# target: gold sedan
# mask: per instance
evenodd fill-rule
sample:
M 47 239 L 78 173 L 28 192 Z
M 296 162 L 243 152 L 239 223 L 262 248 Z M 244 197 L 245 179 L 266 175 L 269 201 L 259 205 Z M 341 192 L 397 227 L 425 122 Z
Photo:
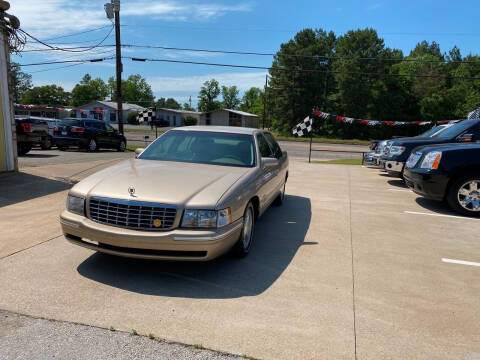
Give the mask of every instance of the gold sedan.
M 122 162 L 90 176 L 75 185 L 68 194 L 66 210 L 59 216 L 65 238 L 74 244 L 105 253 L 121 256 L 153 259 L 203 261 L 213 259 L 232 249 L 237 256 L 247 255 L 253 243 L 255 222 L 271 204 L 281 205 L 284 199 L 285 187 L 288 176 L 288 157 L 269 132 L 257 129 L 207 126 L 192 126 L 179 128 L 168 131 L 145 149 L 138 149 L 136 158 Z

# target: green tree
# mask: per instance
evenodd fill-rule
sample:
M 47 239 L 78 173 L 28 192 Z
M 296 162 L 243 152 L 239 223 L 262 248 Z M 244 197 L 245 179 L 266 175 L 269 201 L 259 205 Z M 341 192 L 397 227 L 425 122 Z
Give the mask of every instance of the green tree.
M 122 101 L 127 103 L 136 104 L 145 107 L 149 107 L 154 105 L 154 96 L 151 87 L 148 83 L 145 78 L 138 74 L 134 75 L 130 75 L 126 80 L 122 80 Z M 112 101 L 116 101 L 116 84 L 115 80 L 112 76 L 108 81 L 108 88 L 110 89 Z
M 13 99 L 15 103 L 20 103 L 26 92 L 28 90 L 32 88 L 32 81 L 31 83 L 32 76 L 22 71 L 20 66 L 18 63 L 12 62 L 10 66 L 10 72 L 9 72 L 11 80 L 11 84 Z
M 237 87 L 238 86 L 234 86 L 226 87 L 228 86 L 223 86 L 222 85 L 221 90 L 223 101 L 223 105 L 225 108 L 234 110 L 238 108 L 241 102 L 238 96 L 239 95 L 239 91 Z
M 189 105 L 191 104 L 187 103 L 184 103 L 182 107 L 184 110 L 191 111 L 195 111 L 197 110 L 193 107 Z
M 222 107 L 222 103 L 216 100 L 220 94 L 219 82 L 213 79 L 204 83 L 200 90 L 198 97 L 198 107 L 199 111 L 203 112 L 207 112 L 213 110 L 218 109 Z
M 264 107 L 263 98 L 264 94 L 262 90 L 256 87 L 252 87 L 244 93 L 239 108 L 240 110 L 257 115 L 261 124 L 263 124 L 263 111 Z
M 73 106 L 77 106 L 88 103 L 92 101 L 99 100 L 103 100 L 110 94 L 109 87 L 101 78 L 92 79 L 90 75 L 86 74 L 82 79 L 79 84 L 76 85 L 72 91 L 71 98 L 71 103 Z
M 55 85 L 46 85 L 44 86 L 34 87 L 26 91 L 22 100 L 22 104 L 46 104 L 67 105 L 70 100 L 70 93 L 66 92 L 62 87 Z
M 165 107 L 171 109 L 181 109 L 181 105 L 174 99 L 172 98 L 168 98 L 165 102 Z

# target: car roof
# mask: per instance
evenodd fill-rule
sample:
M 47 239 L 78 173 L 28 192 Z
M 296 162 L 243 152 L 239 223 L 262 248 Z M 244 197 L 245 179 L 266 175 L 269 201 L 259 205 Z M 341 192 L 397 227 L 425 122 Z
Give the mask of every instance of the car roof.
M 215 126 L 207 125 L 201 126 L 189 126 L 179 127 L 171 130 L 190 131 L 201 131 L 220 132 L 238 134 L 245 134 L 252 135 L 257 132 L 262 130 L 254 128 L 239 127 L 221 126 Z

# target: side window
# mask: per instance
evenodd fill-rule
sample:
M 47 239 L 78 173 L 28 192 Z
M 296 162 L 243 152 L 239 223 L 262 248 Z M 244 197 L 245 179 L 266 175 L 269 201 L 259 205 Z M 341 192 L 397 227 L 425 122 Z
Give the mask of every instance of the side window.
M 105 124 L 106 130 L 110 132 L 113 132 L 114 130 L 114 128 L 108 124 Z
M 279 145 L 271 133 L 264 133 L 265 138 L 268 143 L 273 151 L 275 157 L 277 158 L 281 158 L 283 154 L 283 153 Z
M 271 150 L 267 142 L 262 134 L 256 134 L 257 141 L 259 149 L 259 151 L 261 155 L 261 157 L 273 157 Z

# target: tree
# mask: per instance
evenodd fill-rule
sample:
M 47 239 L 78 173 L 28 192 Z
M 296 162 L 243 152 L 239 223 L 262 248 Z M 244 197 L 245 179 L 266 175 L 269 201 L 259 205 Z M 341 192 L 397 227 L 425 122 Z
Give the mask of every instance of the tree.
M 221 108 L 222 103 L 216 100 L 220 94 L 219 82 L 214 79 L 204 82 L 204 83 L 200 90 L 198 97 L 199 101 L 198 102 L 198 107 L 199 111 L 203 112 L 207 112 L 213 110 Z
M 46 85 L 44 86 L 34 87 L 26 91 L 22 101 L 23 104 L 50 104 L 67 105 L 70 100 L 70 93 L 66 92 L 62 87 L 55 85 Z
M 189 111 L 195 111 L 197 110 L 193 107 L 188 104 L 190 103 L 184 103 L 183 106 L 182 106 L 184 110 Z
M 10 70 L 11 83 L 13 99 L 15 103 L 20 103 L 25 94 L 26 91 L 32 88 L 32 81 L 31 83 L 32 76 L 22 71 L 18 63 L 12 62 Z
M 263 102 L 264 92 L 260 89 L 256 87 L 252 87 L 244 93 L 239 109 L 246 112 L 254 114 L 259 116 L 259 121 L 264 124 L 263 114 L 264 104 Z
M 158 101 L 155 102 L 155 106 L 158 108 L 166 108 L 166 99 L 162 97 L 156 100 Z
M 71 98 L 71 103 L 73 106 L 77 106 L 88 103 L 92 101 L 99 100 L 104 100 L 109 94 L 109 86 L 100 78 L 92 79 L 90 75 L 86 74 L 82 79 L 79 84 L 76 85 L 72 91 Z
M 168 98 L 165 102 L 165 107 L 171 109 L 181 109 L 181 105 L 174 99 L 172 98 Z
M 126 80 L 122 80 L 122 101 L 127 103 L 136 104 L 145 107 L 149 107 L 154 105 L 154 96 L 151 87 L 148 83 L 145 78 L 138 74 L 134 75 L 130 75 Z M 112 101 L 116 101 L 116 82 L 112 76 L 108 81 L 108 87 L 112 95 Z
M 226 87 L 228 86 L 222 86 L 222 90 L 221 91 L 223 99 L 223 105 L 225 108 L 234 110 L 237 109 L 240 104 L 240 100 L 238 96 L 239 95 L 239 91 L 237 87 L 235 86 Z

